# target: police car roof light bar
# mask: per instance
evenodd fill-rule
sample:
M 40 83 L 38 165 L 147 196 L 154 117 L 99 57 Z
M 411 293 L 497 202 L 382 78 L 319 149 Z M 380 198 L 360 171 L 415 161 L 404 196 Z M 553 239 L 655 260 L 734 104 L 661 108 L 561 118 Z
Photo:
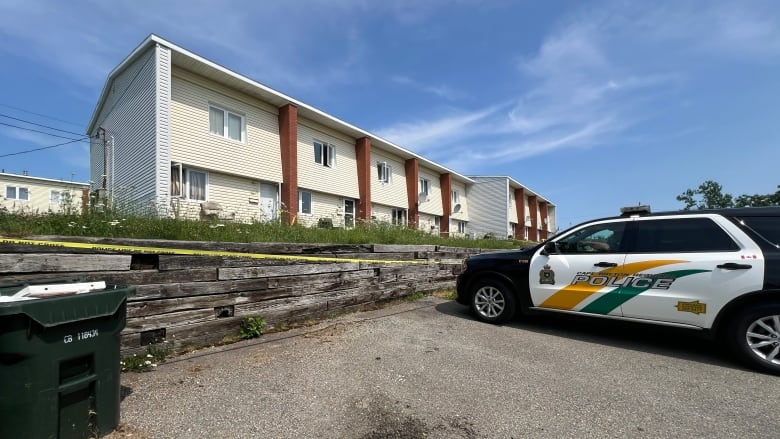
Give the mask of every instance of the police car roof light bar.
M 621 216 L 625 217 L 628 216 L 635 216 L 646 215 L 651 213 L 651 209 L 649 205 L 639 205 L 635 206 L 624 207 L 620 208 Z

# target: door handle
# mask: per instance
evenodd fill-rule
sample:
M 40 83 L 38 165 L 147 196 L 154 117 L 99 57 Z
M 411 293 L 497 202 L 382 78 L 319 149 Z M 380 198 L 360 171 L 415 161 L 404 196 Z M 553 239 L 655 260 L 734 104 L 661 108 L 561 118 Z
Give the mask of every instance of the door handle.
M 601 267 L 615 267 L 619 264 L 616 263 L 608 262 L 597 262 L 599 263 L 595 263 L 594 266 Z
M 723 264 L 717 265 L 717 268 L 720 268 L 728 270 L 749 269 L 753 267 L 752 266 L 748 264 L 727 263 Z

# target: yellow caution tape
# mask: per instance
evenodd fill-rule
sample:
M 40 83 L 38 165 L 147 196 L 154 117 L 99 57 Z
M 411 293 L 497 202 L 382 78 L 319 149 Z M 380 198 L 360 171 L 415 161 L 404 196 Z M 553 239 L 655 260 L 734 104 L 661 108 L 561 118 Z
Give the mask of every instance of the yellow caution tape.
M 151 247 L 107 244 L 99 244 L 59 241 L 30 240 L 5 238 L 0 237 L 0 244 L 31 245 L 53 247 L 87 249 L 101 251 L 111 251 L 141 253 L 150 253 L 172 255 L 185 255 L 214 256 L 261 259 L 294 260 L 316 262 L 334 262 L 373 263 L 390 264 L 394 263 L 403 264 L 428 264 L 433 262 L 423 261 L 414 261 L 367 259 L 343 258 L 313 256 L 248 253 L 229 251 L 204 250 L 158 247 Z

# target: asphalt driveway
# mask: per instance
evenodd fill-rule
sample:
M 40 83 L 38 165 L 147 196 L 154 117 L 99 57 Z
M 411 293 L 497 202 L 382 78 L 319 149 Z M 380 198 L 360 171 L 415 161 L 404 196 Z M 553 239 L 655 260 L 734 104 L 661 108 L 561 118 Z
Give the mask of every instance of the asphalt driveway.
M 201 351 L 173 359 L 147 374 L 123 373 L 122 429 L 110 438 L 373 438 L 670 437 L 725 437 L 758 438 L 775 437 L 780 427 L 777 405 L 780 378 L 747 370 L 729 360 L 714 346 L 689 332 L 606 321 L 551 317 L 520 320 L 500 327 L 477 322 L 458 304 L 433 297 L 373 311 L 348 315 L 310 327 L 264 336 L 259 339 Z

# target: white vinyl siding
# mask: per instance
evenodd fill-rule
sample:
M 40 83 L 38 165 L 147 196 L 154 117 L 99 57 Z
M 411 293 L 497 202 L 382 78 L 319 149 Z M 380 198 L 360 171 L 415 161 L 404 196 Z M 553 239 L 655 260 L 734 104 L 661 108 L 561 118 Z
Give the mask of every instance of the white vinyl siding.
M 370 180 L 371 188 L 372 202 L 384 205 L 393 206 L 406 209 L 408 205 L 405 170 L 404 161 L 383 151 L 372 150 L 371 155 L 371 176 Z M 379 175 L 380 163 L 387 164 L 390 170 L 388 175 L 390 182 L 388 183 L 382 182 Z
M 299 117 L 298 132 L 298 185 L 317 192 L 355 199 L 359 199 L 359 187 L 357 177 L 357 160 L 355 150 L 355 139 L 349 137 L 307 119 Z M 315 145 L 317 143 L 331 147 L 324 150 L 330 150 L 332 161 L 331 166 L 323 165 L 323 161 L 328 157 L 328 152 L 320 155 L 318 163 Z
M 102 188 L 104 163 L 107 176 L 107 189 L 106 196 L 113 199 L 114 204 L 131 211 L 148 212 L 151 203 L 156 203 L 157 180 L 159 168 L 157 158 L 156 140 L 158 135 L 157 63 L 157 52 L 165 49 L 154 46 L 142 54 L 109 84 L 109 92 L 97 118 L 94 131 L 89 134 L 93 136 L 90 151 L 91 173 L 90 178 L 93 182 L 93 189 Z M 93 138 L 98 134 L 98 126 L 106 129 L 106 144 L 100 139 Z
M 280 182 L 282 178 L 281 154 L 278 125 L 278 112 L 275 107 L 237 92 L 197 75 L 174 67 L 172 81 L 171 124 L 171 161 L 186 163 L 191 166 L 215 172 L 272 182 Z M 217 103 L 230 111 L 243 115 L 245 119 L 245 143 L 210 134 L 209 107 Z
M 452 184 L 452 189 L 451 197 L 457 198 L 457 203 L 453 202 L 452 205 L 453 211 L 450 218 L 452 218 L 464 221 L 469 221 L 468 195 L 464 183 L 453 181 Z M 460 209 L 456 209 L 458 204 Z
M 443 208 L 441 194 L 440 175 L 434 171 L 423 168 L 420 168 L 419 173 L 421 179 L 426 179 L 429 183 L 429 192 L 426 202 L 421 196 L 418 208 L 421 217 L 420 221 L 422 221 L 422 214 L 428 214 L 434 216 L 439 216 L 443 215 Z
M 468 201 L 472 207 L 469 218 L 470 222 L 469 227 L 476 236 L 483 236 L 491 233 L 495 236 L 500 237 L 505 234 L 506 227 L 511 220 L 508 216 L 508 202 L 509 180 L 505 177 L 471 177 L 476 182 L 469 187 Z

